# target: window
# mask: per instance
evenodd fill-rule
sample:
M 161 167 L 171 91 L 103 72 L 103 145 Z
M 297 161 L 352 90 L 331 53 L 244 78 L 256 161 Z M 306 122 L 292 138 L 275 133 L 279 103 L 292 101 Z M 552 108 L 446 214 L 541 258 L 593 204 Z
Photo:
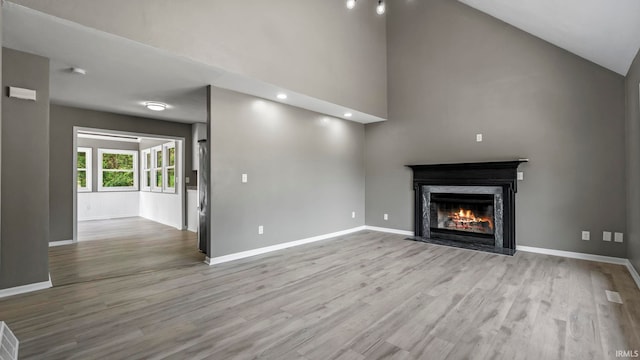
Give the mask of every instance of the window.
M 152 174 L 151 176 L 152 168 L 152 160 L 151 149 L 141 150 L 142 162 L 142 183 L 141 190 L 146 191 L 151 191 L 152 179 Z
M 153 159 L 152 178 L 153 182 L 151 190 L 155 192 L 163 192 L 163 171 L 162 167 L 163 161 L 163 146 L 159 145 L 151 149 Z
M 170 193 L 176 193 L 178 179 L 177 174 L 179 167 L 178 162 L 179 162 L 176 143 L 174 141 L 139 151 L 142 157 L 141 167 L 142 165 L 142 175 L 141 173 L 142 185 L 141 190 L 146 191 Z
M 82 192 L 88 192 L 92 191 L 92 148 L 78 147 L 77 150 L 77 191 Z
M 175 193 L 176 187 L 176 147 L 174 142 L 163 144 L 163 150 L 165 158 L 164 161 L 164 170 L 163 174 L 164 182 L 164 192 L 168 192 Z
M 98 149 L 98 159 L 100 166 L 98 169 L 98 191 L 115 191 L 138 190 L 138 151 L 124 150 Z

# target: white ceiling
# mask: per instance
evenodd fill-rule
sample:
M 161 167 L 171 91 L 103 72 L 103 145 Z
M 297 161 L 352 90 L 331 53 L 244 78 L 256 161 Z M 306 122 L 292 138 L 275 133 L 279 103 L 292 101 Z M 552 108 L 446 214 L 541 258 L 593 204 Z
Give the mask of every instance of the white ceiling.
M 280 87 L 189 60 L 146 45 L 87 27 L 5 1 L 3 7 L 3 46 L 14 49 L 50 58 L 51 78 L 50 83 L 52 103 L 104 111 L 189 123 L 206 122 L 206 85 L 211 85 L 285 103 L 342 119 L 347 111 L 354 115 L 350 120 L 362 123 L 378 122 L 384 119 L 284 89 Z M 151 111 L 142 106 L 145 101 L 159 101 L 169 104 L 169 108 L 162 112 Z M 70 67 L 79 67 L 88 71 L 85 76 L 70 73 Z M 278 92 L 285 92 L 289 97 L 285 100 L 276 100 Z
M 622 75 L 626 75 L 632 62 L 640 47 L 640 0 L 458 0 L 464 3 L 555 45 Z

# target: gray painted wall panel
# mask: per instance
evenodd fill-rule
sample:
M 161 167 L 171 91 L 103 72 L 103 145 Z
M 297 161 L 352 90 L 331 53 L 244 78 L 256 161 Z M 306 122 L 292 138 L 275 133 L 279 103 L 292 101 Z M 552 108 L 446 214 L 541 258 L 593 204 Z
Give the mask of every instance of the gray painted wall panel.
M 531 163 L 522 166 L 526 179 L 519 184 L 517 200 L 517 244 L 613 256 L 625 256 L 625 244 L 602 242 L 602 231 L 625 231 L 624 118 L 624 79 L 618 75 L 455 1 L 430 0 L 407 3 L 391 3 L 387 16 L 389 83 L 389 122 L 366 125 L 366 224 L 413 231 L 413 195 L 410 170 L 403 165 L 531 158 Z M 593 239 L 587 242 L 580 239 L 580 230 L 591 230 Z M 484 143 L 475 142 L 476 133 L 484 133 Z M 383 213 L 389 213 L 389 221 L 383 221 Z
M 2 258 L 0 265 L 0 288 L 7 288 L 41 282 L 48 281 L 49 191 L 49 59 L 3 48 L 2 86 L 2 118 L 3 122 L 2 141 L 2 216 L 1 220 Z M 6 90 L 7 86 L 14 86 L 37 90 L 37 102 L 8 98 Z
M 330 233 L 364 225 L 364 128 L 362 124 L 327 117 L 316 113 L 224 90 L 212 88 L 212 141 L 211 146 L 212 182 L 212 252 L 214 257 Z M 248 184 L 241 183 L 242 173 L 248 174 Z M 258 235 L 258 225 L 264 225 L 264 235 Z M 357 218 L 352 220 L 351 211 L 356 211 Z
M 640 93 L 639 89 L 640 83 L 640 51 L 631 66 L 626 78 L 626 126 L 627 164 L 627 238 L 626 236 L 628 257 L 636 269 L 640 272 Z
M 187 164 L 191 162 L 191 124 L 178 123 L 95 111 L 55 105 L 51 105 L 51 140 L 50 157 L 51 171 L 50 186 L 51 190 L 49 206 L 51 211 L 50 230 L 51 228 L 50 241 L 58 241 L 69 240 L 73 238 L 73 160 L 73 126 L 120 131 L 125 131 L 143 134 L 150 134 L 181 137 L 185 138 L 185 158 Z M 184 174 L 192 179 L 196 177 L 194 172 L 186 170 Z
M 127 0 L 14 0 L 13 2 L 91 27 L 121 36 L 236 73 L 251 77 L 311 96 L 385 118 L 387 113 L 385 35 L 385 18 L 375 14 L 375 0 L 360 0 L 356 9 L 347 11 L 344 1 L 310 0 L 245 0 L 241 1 L 215 0 L 166 1 L 150 0 L 131 1 Z

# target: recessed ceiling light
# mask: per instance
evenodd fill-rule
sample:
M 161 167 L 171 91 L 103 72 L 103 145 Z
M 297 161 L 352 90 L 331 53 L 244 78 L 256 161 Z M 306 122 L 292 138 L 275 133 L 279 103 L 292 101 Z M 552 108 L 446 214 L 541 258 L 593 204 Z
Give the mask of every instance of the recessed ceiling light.
M 86 70 L 81 68 L 76 67 L 72 67 L 70 70 L 73 74 L 82 75 L 86 75 Z
M 167 106 L 167 104 L 159 102 L 147 102 L 144 104 L 147 109 L 154 111 L 162 111 L 166 110 Z
M 354 8 L 356 4 L 356 0 L 347 0 L 346 5 L 348 9 L 352 9 Z
M 379 0 L 376 9 L 377 14 L 382 15 L 386 12 L 386 6 L 384 1 L 383 0 Z
M 347 112 L 343 115 L 348 118 L 349 118 L 353 116 L 354 115 L 350 112 Z
M 280 93 L 277 96 L 277 98 L 283 100 L 287 99 L 288 96 L 286 95 L 288 94 Z

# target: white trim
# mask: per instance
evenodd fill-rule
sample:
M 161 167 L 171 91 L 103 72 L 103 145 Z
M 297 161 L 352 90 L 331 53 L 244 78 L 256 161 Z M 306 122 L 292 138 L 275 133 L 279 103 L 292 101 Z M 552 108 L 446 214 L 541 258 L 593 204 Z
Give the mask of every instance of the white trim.
M 636 284 L 639 289 L 640 289 L 640 276 L 632 264 L 627 258 L 626 260 L 626 264 L 625 264 L 632 277 Z
M 74 244 L 74 241 L 72 240 L 63 240 L 61 241 L 53 241 L 49 242 L 49 247 L 54 247 L 67 245 Z
M 204 262 L 209 265 L 214 265 L 241 259 L 267 253 L 292 247 L 329 239 L 365 230 L 365 226 L 360 226 L 354 228 L 327 234 L 317 236 L 299 240 L 283 243 L 261 248 L 235 253 L 218 257 L 211 258 L 207 257 Z
M 0 290 L 0 298 L 2 298 L 21 294 L 47 289 L 53 287 L 50 275 L 49 276 L 49 280 L 44 282 L 30 284 L 11 288 L 5 289 Z
M 371 226 L 366 225 L 368 226 L 365 226 L 365 230 L 375 231 L 380 232 L 395 234 L 410 236 L 414 236 L 414 232 L 412 231 L 403 230 L 387 228 Z
M 519 251 L 549 255 L 570 258 L 586 260 L 599 262 L 606 263 L 622 265 L 627 265 L 628 260 L 624 258 L 613 257 L 590 254 L 558 250 L 525 246 L 516 245 L 516 250 Z

